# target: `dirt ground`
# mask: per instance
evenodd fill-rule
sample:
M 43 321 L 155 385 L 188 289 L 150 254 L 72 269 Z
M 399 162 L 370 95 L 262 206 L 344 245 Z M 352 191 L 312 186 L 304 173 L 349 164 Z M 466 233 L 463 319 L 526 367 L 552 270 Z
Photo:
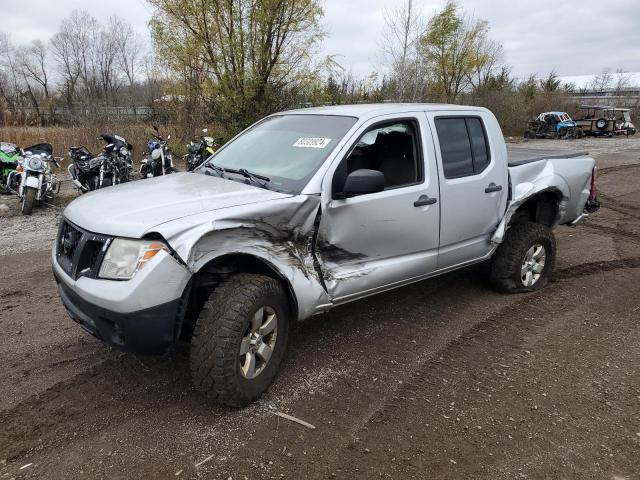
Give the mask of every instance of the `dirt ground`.
M 208 404 L 190 386 L 186 345 L 162 358 L 136 357 L 110 348 L 86 334 L 67 317 L 54 288 L 48 253 L 61 208 L 53 206 L 36 213 L 31 224 L 20 216 L 0 217 L 0 366 L 0 479 L 39 478 L 64 479 L 88 478 L 125 479 L 138 478 L 307 479 L 325 478 L 640 479 L 640 138 L 575 141 L 531 141 L 528 147 L 589 149 L 597 159 L 603 209 L 584 226 L 556 229 L 559 253 L 555 282 L 536 294 L 505 296 L 491 291 L 484 264 L 351 304 L 295 326 L 289 355 L 275 384 L 259 402 L 241 411 Z M 314 430 L 274 415 L 284 411 L 315 426 Z

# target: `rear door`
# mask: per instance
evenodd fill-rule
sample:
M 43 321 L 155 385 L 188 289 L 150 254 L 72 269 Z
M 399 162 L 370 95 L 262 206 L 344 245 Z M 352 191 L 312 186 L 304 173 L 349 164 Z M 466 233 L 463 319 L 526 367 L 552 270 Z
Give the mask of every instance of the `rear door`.
M 506 151 L 499 127 L 492 114 L 482 111 L 428 112 L 427 116 L 432 127 L 433 137 L 439 169 L 441 222 L 438 269 L 448 268 L 488 256 L 492 249 L 490 238 L 505 211 L 508 195 L 508 171 L 506 161 Z
M 322 190 L 322 210 L 316 246 L 317 256 L 324 276 L 327 290 L 336 304 L 409 282 L 436 270 L 439 239 L 439 199 L 437 171 L 429 127 L 422 114 L 416 113 L 400 117 L 388 116 L 379 117 L 364 124 L 355 135 L 353 141 L 341 152 L 325 178 Z M 379 170 L 385 174 L 386 188 L 380 192 L 343 199 L 337 195 L 348 173 L 362 168 Z

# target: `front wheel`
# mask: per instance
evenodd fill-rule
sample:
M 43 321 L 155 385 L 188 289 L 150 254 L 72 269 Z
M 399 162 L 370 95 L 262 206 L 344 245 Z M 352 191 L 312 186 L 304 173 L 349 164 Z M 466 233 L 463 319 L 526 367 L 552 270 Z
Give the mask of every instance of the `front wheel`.
M 192 379 L 195 387 L 207 397 L 219 403 L 235 407 L 246 406 L 265 392 L 276 377 L 287 347 L 290 313 L 287 297 L 280 283 L 266 276 L 250 274 L 236 274 L 219 285 L 210 296 L 200 314 L 193 333 L 190 358 Z
M 21 210 L 24 215 L 29 215 L 32 213 L 36 200 L 37 189 L 32 187 L 25 187 L 24 192 L 22 199 L 22 203 Z
M 541 289 L 549 282 L 555 264 L 556 252 L 556 245 L 555 238 L 550 228 L 544 225 L 532 222 L 524 222 L 512 226 L 505 235 L 504 241 L 498 248 L 492 257 L 491 276 L 491 282 L 495 289 L 503 293 L 512 293 L 529 292 Z

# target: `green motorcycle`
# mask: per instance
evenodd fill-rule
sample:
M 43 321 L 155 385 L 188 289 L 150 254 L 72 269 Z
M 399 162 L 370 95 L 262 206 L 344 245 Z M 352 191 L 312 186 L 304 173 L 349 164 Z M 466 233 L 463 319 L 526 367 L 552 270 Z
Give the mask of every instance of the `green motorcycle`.
M 0 194 L 9 194 L 18 187 L 17 177 L 13 176 L 11 177 L 16 179 L 10 182 L 14 185 L 9 185 L 9 174 L 14 171 L 18 165 L 18 161 L 21 153 L 19 148 L 14 144 L 4 142 L 0 142 Z

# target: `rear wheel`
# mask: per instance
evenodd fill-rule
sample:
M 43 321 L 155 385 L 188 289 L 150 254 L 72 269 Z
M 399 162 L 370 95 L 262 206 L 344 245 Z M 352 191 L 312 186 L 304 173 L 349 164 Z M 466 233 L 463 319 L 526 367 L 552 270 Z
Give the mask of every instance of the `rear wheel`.
M 556 243 L 551 229 L 544 225 L 532 222 L 524 222 L 512 226 L 507 232 L 503 242 L 498 248 L 492 257 L 491 282 L 495 289 L 503 293 L 514 293 L 535 291 L 544 287 L 549 282 L 555 264 L 556 250 Z
M 31 214 L 36 201 L 37 189 L 32 187 L 25 187 L 24 194 L 22 199 L 22 203 L 21 210 L 24 215 L 29 215 Z
M 207 397 L 219 403 L 235 407 L 245 406 L 262 395 L 274 380 L 286 350 L 290 315 L 286 294 L 280 284 L 274 279 L 260 275 L 248 274 L 236 274 L 219 285 L 207 300 L 197 321 L 192 339 L 190 364 L 194 386 Z

